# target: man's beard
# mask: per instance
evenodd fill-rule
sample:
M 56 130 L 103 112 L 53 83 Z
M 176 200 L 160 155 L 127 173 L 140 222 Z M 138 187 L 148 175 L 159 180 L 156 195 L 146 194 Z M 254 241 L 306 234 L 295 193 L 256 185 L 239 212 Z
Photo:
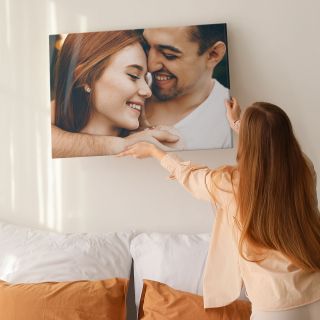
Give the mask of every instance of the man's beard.
M 178 89 L 176 85 L 168 89 L 164 89 L 158 86 L 154 80 L 151 85 L 152 94 L 160 101 L 167 101 L 175 98 L 181 95 L 181 89 Z

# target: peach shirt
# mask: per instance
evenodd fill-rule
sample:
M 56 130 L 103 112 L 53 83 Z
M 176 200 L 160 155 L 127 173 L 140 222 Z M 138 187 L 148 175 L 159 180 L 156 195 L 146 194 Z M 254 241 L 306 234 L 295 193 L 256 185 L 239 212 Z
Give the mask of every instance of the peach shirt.
M 240 256 L 237 245 L 240 234 L 235 220 L 236 212 L 236 202 L 234 192 L 239 180 L 239 173 L 233 166 L 224 166 L 214 170 L 204 166 L 195 165 L 190 162 L 183 162 L 175 155 L 168 154 L 161 160 L 161 165 L 170 172 L 170 179 L 175 179 L 197 198 L 203 200 L 211 201 L 217 209 L 205 268 L 203 284 L 204 308 L 225 306 L 238 298 L 243 284 L 245 284 L 248 297 L 254 310 L 269 311 L 284 310 L 308 304 L 320 299 L 320 272 L 310 273 L 297 268 L 283 255 L 279 252 L 274 250 L 265 250 L 266 258 L 259 262 L 248 262 Z M 231 180 L 232 171 L 233 175 Z

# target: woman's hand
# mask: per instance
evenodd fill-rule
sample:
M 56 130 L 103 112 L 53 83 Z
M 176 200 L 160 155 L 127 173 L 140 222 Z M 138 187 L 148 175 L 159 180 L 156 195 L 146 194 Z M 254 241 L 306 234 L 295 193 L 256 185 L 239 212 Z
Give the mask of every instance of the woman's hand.
M 236 99 L 237 98 L 231 98 L 231 100 L 227 100 L 226 99 L 225 104 L 227 111 L 227 117 L 231 128 L 239 134 L 240 124 L 241 109 L 240 107 Z
M 165 152 L 151 143 L 145 142 L 140 142 L 126 148 L 124 151 L 116 155 L 116 156 L 120 157 L 127 156 L 131 156 L 135 158 L 141 159 L 150 157 L 154 157 L 160 161 L 166 154 L 166 152 Z
M 142 131 L 131 134 L 128 137 L 124 138 L 126 143 L 127 147 L 131 145 L 135 144 L 139 142 L 147 142 L 151 143 L 155 145 L 159 148 L 168 151 L 172 151 L 177 144 L 175 144 L 179 141 L 180 137 L 174 134 L 173 134 L 167 130 L 159 129 L 160 128 L 156 128 L 152 129 L 146 129 Z

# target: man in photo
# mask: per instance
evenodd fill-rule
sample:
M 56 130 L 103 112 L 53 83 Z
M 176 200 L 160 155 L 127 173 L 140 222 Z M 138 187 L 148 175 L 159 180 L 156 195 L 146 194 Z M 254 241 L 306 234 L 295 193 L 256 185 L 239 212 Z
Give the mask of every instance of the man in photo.
M 224 41 L 226 33 L 226 27 L 223 23 L 219 25 L 205 25 L 169 28 L 145 29 L 143 35 L 147 43 L 148 61 L 148 70 L 152 75 L 152 82 L 151 87 L 153 95 L 146 105 L 146 118 L 149 125 L 158 127 L 167 128 L 173 127 L 175 132 L 180 138 L 178 146 L 185 150 L 220 148 L 232 147 L 232 136 L 226 116 L 224 101 L 229 99 L 229 90 L 212 77 L 215 68 L 222 59 L 226 53 L 226 45 Z

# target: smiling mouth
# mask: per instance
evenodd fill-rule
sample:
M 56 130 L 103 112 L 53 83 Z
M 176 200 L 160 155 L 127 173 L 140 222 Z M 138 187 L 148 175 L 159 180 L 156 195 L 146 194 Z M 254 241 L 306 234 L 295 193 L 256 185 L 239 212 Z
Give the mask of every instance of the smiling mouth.
M 130 107 L 130 108 L 139 112 L 141 112 L 142 108 L 142 104 L 140 103 L 128 101 L 126 104 L 128 104 L 126 105 Z
M 157 81 L 162 81 L 169 80 L 173 78 L 172 76 L 164 76 L 156 75 L 155 78 Z
M 167 81 L 175 78 L 176 77 L 170 74 L 162 73 L 155 73 L 154 75 L 154 79 L 158 81 Z

